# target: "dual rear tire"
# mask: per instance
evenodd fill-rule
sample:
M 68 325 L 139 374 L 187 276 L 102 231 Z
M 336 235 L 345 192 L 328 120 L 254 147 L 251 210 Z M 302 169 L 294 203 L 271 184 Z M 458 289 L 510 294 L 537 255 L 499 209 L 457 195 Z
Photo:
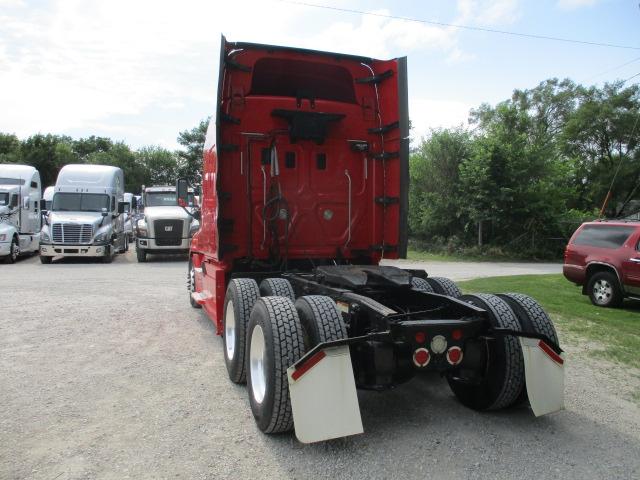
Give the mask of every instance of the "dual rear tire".
M 247 382 L 251 410 L 258 426 L 265 433 L 287 432 L 293 428 L 293 419 L 290 402 L 287 369 L 318 343 L 346 338 L 346 327 L 334 302 L 329 297 L 313 295 L 300 297 L 294 302 L 294 291 L 286 279 L 267 279 L 259 286 L 253 279 L 233 279 L 229 285 L 224 305 L 224 343 L 225 361 L 230 379 L 235 383 Z
M 465 372 L 460 370 L 447 376 L 448 383 L 456 396 L 464 405 L 476 410 L 499 410 L 520 404 L 527 399 L 523 353 L 519 338 L 512 335 L 496 335 L 494 339 L 486 342 L 486 351 L 484 369 L 484 375 L 479 378 L 465 377 Z M 487 311 L 490 323 L 492 327 L 545 335 L 558 346 L 558 338 L 552 321 L 537 302 L 529 296 L 515 293 L 506 293 L 497 295 L 485 294 L 463 295 L 460 299 Z

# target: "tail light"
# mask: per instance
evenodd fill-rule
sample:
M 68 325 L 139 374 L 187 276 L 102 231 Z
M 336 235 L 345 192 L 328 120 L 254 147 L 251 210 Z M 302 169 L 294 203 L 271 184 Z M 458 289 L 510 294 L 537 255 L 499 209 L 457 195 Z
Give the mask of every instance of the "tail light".
M 429 364 L 430 360 L 430 355 L 428 350 L 424 348 L 419 348 L 414 351 L 413 360 L 414 364 L 418 367 L 425 367 Z
M 426 336 L 424 332 L 416 332 L 414 336 L 416 343 L 421 344 L 423 344 L 426 340 Z
M 436 354 L 441 354 L 445 352 L 447 347 L 447 341 L 445 337 L 441 335 L 437 335 L 435 336 L 434 336 L 431 342 L 431 350 Z
M 463 358 L 463 353 L 461 348 L 456 346 L 452 346 L 447 352 L 446 357 L 448 362 L 452 365 L 457 365 L 461 363 Z

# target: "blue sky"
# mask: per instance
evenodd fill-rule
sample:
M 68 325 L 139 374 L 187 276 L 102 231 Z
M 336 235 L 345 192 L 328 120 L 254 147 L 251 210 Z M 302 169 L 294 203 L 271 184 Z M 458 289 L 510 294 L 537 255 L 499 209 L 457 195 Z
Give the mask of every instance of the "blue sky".
M 386 58 L 407 55 L 409 68 L 410 115 L 416 139 L 435 128 L 466 124 L 469 110 L 484 102 L 495 103 L 509 97 L 514 88 L 529 88 L 550 77 L 569 77 L 586 85 L 626 78 L 640 72 L 640 10 L 637 0 L 491 0 L 357 1 L 307 0 L 311 3 L 448 23 L 638 47 L 634 49 L 601 47 L 509 36 L 303 6 L 272 0 L 234 2 L 119 0 L 52 0 L 48 1 L 0 0 L 0 131 L 14 133 L 23 138 L 36 132 L 66 134 L 73 136 L 105 135 L 137 147 L 153 144 L 175 149 L 177 132 L 195 126 L 199 120 L 214 112 L 220 33 L 232 41 L 247 41 L 295 46 Z M 633 60 L 629 65 L 608 71 Z

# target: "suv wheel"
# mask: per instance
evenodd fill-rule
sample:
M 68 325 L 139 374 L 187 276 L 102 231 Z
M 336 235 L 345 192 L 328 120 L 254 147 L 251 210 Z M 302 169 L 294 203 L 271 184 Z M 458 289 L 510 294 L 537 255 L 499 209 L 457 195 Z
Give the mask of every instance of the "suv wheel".
M 597 306 L 604 307 L 612 307 L 619 306 L 622 302 L 623 295 L 617 279 L 615 275 L 609 272 L 598 272 L 590 277 L 587 288 L 589 297 L 592 303 Z

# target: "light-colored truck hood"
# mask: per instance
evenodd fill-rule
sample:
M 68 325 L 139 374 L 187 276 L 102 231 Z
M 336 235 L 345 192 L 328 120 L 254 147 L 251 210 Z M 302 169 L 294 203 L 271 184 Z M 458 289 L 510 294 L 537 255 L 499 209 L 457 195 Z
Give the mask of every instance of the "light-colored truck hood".
M 144 211 L 144 215 L 147 222 L 153 221 L 157 219 L 166 220 L 183 220 L 188 223 L 191 218 L 183 208 L 178 206 L 158 206 L 156 207 L 145 207 Z
M 103 218 L 100 212 L 63 212 L 58 211 L 49 213 L 49 224 L 60 223 L 93 224 L 95 231 L 97 229 L 103 219 Z M 103 226 L 109 224 L 111 221 L 110 215 L 106 217 L 104 217 Z

